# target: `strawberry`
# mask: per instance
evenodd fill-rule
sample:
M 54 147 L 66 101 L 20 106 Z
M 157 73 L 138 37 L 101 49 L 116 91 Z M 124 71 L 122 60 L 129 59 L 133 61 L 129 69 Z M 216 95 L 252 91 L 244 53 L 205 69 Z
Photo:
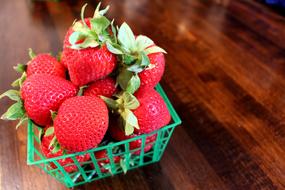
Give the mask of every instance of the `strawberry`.
M 89 149 L 94 148 L 101 142 L 107 130 L 108 126 L 108 110 L 105 104 L 101 99 L 97 97 L 85 96 L 78 96 L 68 99 L 63 102 L 58 111 L 58 113 L 54 121 L 55 134 L 59 143 L 61 147 L 69 151 L 74 152 L 84 151 Z
M 116 59 L 114 55 L 108 51 L 108 49 L 104 45 L 101 47 L 87 48 L 82 50 L 64 49 L 62 55 L 62 61 L 67 67 L 70 75 L 70 79 L 75 85 L 80 86 L 84 85 L 88 83 L 99 79 L 105 77 L 112 72 L 115 67 Z
M 24 102 L 24 107 L 28 117 L 32 119 L 35 123 L 44 126 L 49 125 L 51 121 L 51 115 L 50 111 L 57 111 L 62 102 L 67 99 L 76 95 L 77 91 L 76 87 L 70 82 L 60 77 L 46 74 L 34 74 L 26 79 L 21 89 L 21 96 Z
M 106 103 L 113 112 L 119 114 L 122 121 L 124 125 L 125 134 L 128 136 L 134 133 L 139 134 L 149 133 L 162 127 L 166 125 L 170 122 L 171 117 L 166 105 L 162 97 L 153 89 L 148 89 L 147 91 L 143 90 L 140 90 L 133 95 L 127 92 L 124 92 L 118 95 L 118 99 L 114 100 L 110 98 L 105 97 L 101 97 Z
M 41 148 L 43 155 L 47 158 L 52 158 L 62 156 L 64 155 L 62 149 L 59 150 L 55 153 L 52 152 L 52 151 L 54 147 L 49 145 L 54 137 L 54 134 L 50 135 L 44 134 L 41 140 Z M 61 159 L 57 160 L 60 165 L 63 166 L 66 172 L 70 173 L 78 170 L 77 166 L 75 165 L 71 165 L 75 162 L 70 158 L 65 158 L 67 159 Z M 82 162 L 88 161 L 90 159 L 90 155 L 89 154 L 85 154 L 85 155 L 76 156 L 76 158 L 79 163 Z M 57 167 L 54 163 L 50 163 L 50 166 L 55 169 Z M 50 127 L 51 126 L 48 126 L 44 128 L 45 133 Z M 69 166 L 66 166 L 67 165 Z
M 152 53 L 147 55 L 150 61 L 150 65 L 152 65 L 138 74 L 138 75 L 140 79 L 140 88 L 138 89 L 149 88 L 153 88 L 158 84 L 162 77 L 164 72 L 165 66 L 165 59 L 163 53 Z
M 28 77 L 34 74 L 48 74 L 58 76 L 64 78 L 65 78 L 65 70 L 64 66 L 53 57 L 49 54 L 41 54 L 35 55 L 30 48 L 30 55 L 31 59 L 27 64 L 27 77 Z
M 128 92 L 132 94 L 140 88 L 154 88 L 156 84 L 160 81 L 163 74 L 164 73 L 165 61 L 163 53 L 167 53 L 163 49 L 155 45 L 153 41 L 149 38 L 143 35 L 135 36 L 129 26 L 124 22 L 118 30 L 118 42 L 113 42 L 107 41 L 107 48 L 113 53 L 118 55 L 121 62 L 119 66 L 119 74 L 117 77 L 117 82 L 123 90 Z
M 26 78 L 34 74 L 47 74 L 65 78 L 65 69 L 63 65 L 59 62 L 54 57 L 49 54 L 44 53 L 36 55 L 32 50 L 33 49 L 29 49 L 29 55 L 31 59 L 26 65 L 23 64 L 19 64 L 13 68 L 18 72 L 23 74 L 22 75 L 22 76 L 11 84 L 14 87 L 21 87 Z
M 71 81 L 77 86 L 81 86 L 93 81 L 103 78 L 110 74 L 114 69 L 116 65 L 116 59 L 115 55 L 110 52 L 107 48 L 105 44 L 106 40 L 111 40 L 110 34 L 107 29 L 110 25 L 110 21 L 102 15 L 108 10 L 108 7 L 104 10 L 99 11 L 99 6 L 98 4 L 93 18 L 83 19 L 79 22 L 75 22 L 72 27 L 68 31 L 65 37 L 64 44 L 64 48 L 62 54 L 62 62 L 68 69 Z M 82 9 L 82 15 L 84 14 L 85 5 Z
M 112 126 L 109 127 L 110 136 L 116 140 L 121 141 L 125 140 L 138 136 L 137 134 L 129 135 L 131 136 L 126 136 L 123 130 L 122 130 L 117 126 L 112 125 Z M 144 152 L 148 152 L 152 148 L 157 136 L 155 133 L 154 135 L 153 135 L 146 137 L 145 145 L 144 150 Z M 129 144 L 130 150 L 132 150 L 136 149 L 141 148 L 142 144 L 142 140 L 140 137 L 140 139 L 132 141 Z M 133 152 L 133 154 L 138 155 L 141 153 L 141 150 L 140 150 Z
M 149 133 L 162 127 L 166 125 L 170 122 L 171 118 L 170 114 L 164 101 L 160 94 L 153 89 L 150 89 L 146 91 L 142 90 L 139 90 L 135 95 L 135 96 L 138 100 L 140 102 L 140 106 L 136 109 L 133 112 L 136 117 L 137 117 L 139 126 L 139 130 L 135 129 L 135 133 Z
M 87 86 L 89 87 L 85 89 L 84 94 L 86 96 L 100 96 L 111 97 L 116 91 L 115 80 L 109 77 L 106 78 L 102 79 L 101 79 L 94 82 L 89 85 L 91 86 Z

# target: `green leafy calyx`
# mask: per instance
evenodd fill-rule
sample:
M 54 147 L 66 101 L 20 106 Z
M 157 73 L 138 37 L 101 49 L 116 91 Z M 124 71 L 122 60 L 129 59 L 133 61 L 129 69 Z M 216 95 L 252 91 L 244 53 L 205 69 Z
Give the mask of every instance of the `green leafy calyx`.
M 118 30 L 117 38 L 117 42 L 108 41 L 106 42 L 108 50 L 118 56 L 121 62 L 120 68 L 120 72 L 117 78 L 117 82 L 123 90 L 129 92 L 133 94 L 140 86 L 140 79 L 137 74 L 145 70 L 154 68 L 154 65 L 150 63 L 148 55 L 155 53 L 166 53 L 166 51 L 159 47 L 155 45 L 153 41 L 149 38 L 143 35 L 139 35 L 136 37 L 131 29 L 127 23 L 123 23 Z
M 117 82 L 122 89 L 127 92 L 132 94 L 139 88 L 140 84 L 140 77 L 139 79 L 138 74 L 131 71 L 125 68 L 122 68 L 117 77 Z
M 113 111 L 120 115 L 120 119 L 121 119 L 123 123 L 123 127 L 126 135 L 130 135 L 133 134 L 135 128 L 139 129 L 139 126 L 137 118 L 132 111 L 138 108 L 140 104 L 136 97 L 131 94 L 132 93 L 126 92 L 124 92 L 118 95 L 116 100 L 109 98 L 101 96 L 101 97 L 112 111 Z
M 109 6 L 102 10 L 100 10 L 100 7 L 101 3 L 99 3 L 94 13 L 94 14 L 93 18 L 89 18 L 90 24 L 90 26 L 88 26 L 84 17 L 84 12 L 87 5 L 86 3 L 82 8 L 81 13 L 81 21 L 75 22 L 74 23 L 72 28 L 74 32 L 70 35 L 69 40 L 70 44 L 71 44 L 70 48 L 75 49 L 83 49 L 89 47 L 96 47 L 103 44 L 107 41 L 111 41 L 113 40 L 108 31 L 108 29 L 111 23 L 104 15 L 108 10 Z
M 19 72 L 20 73 L 24 73 L 26 71 L 27 67 L 27 65 L 21 64 L 17 64 L 17 65 L 13 67 L 15 71 Z
M 24 71 L 20 78 L 16 79 L 11 85 L 13 87 L 20 87 L 21 88 L 23 84 L 27 77 L 26 71 L 25 73 Z
M 18 124 L 16 125 L 16 129 L 26 121 L 28 120 L 28 119 L 25 112 L 24 106 L 22 100 L 20 96 L 20 92 L 16 90 L 10 89 L 12 90 L 9 90 L 0 95 L 0 99 L 4 97 L 7 97 L 16 102 L 10 106 L 6 112 L 1 116 L 1 119 L 6 120 L 19 120 Z

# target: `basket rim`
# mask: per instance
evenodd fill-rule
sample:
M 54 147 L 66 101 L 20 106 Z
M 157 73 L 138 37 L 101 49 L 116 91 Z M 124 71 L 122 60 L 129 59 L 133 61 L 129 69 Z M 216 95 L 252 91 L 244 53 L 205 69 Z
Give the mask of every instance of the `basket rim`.
M 162 88 L 160 84 L 159 83 L 156 87 L 157 92 L 161 95 L 166 104 L 169 111 L 171 115 L 173 122 L 157 130 L 153 131 L 150 133 L 143 134 L 121 141 L 116 142 L 102 146 L 96 147 L 89 150 L 64 155 L 52 158 L 48 158 L 34 161 L 34 154 L 35 150 L 34 143 L 34 137 L 33 124 L 32 120 L 29 119 L 27 129 L 28 127 L 27 148 L 27 164 L 30 165 L 34 165 L 46 163 L 53 162 L 57 160 L 64 159 L 72 157 L 96 152 L 102 150 L 109 150 L 116 146 L 119 146 L 126 143 L 136 140 L 140 138 L 145 138 L 152 135 L 160 132 L 161 131 L 166 130 L 170 128 L 175 127 L 181 124 L 182 122 L 180 118 L 177 113 L 173 107 L 166 94 Z

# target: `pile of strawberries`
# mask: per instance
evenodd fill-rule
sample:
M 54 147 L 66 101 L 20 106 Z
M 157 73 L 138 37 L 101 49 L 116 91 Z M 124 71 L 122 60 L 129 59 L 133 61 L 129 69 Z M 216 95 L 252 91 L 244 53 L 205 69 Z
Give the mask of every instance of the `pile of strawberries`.
M 85 151 L 102 145 L 103 139 L 108 139 L 112 141 L 121 141 L 156 130 L 168 124 L 171 118 L 168 110 L 162 98 L 154 89 L 160 80 L 164 72 L 165 62 L 163 49 L 155 45 L 151 39 L 143 35 L 134 35 L 129 26 L 124 22 L 120 27 L 114 27 L 113 21 L 111 21 L 104 16 L 110 7 L 100 10 L 100 3 L 92 18 L 84 18 L 84 12 L 86 5 L 82 7 L 81 20 L 75 22 L 68 30 L 64 40 L 62 53 L 56 58 L 49 54 L 36 54 L 30 49 L 29 54 L 31 59 L 26 65 L 18 64 L 14 70 L 23 73 L 21 77 L 11 84 L 20 90 L 11 89 L 2 94 L 0 98 L 6 96 L 16 101 L 1 118 L 7 120 L 19 120 L 17 127 L 29 119 L 42 129 L 41 140 L 41 147 L 43 155 L 47 158 L 57 157 L 66 154 Z M 77 170 L 71 158 L 59 160 L 59 164 L 64 167 L 67 172 L 72 172 Z M 151 135 L 146 140 L 145 152 L 149 151 L 157 135 Z M 141 148 L 142 140 L 137 140 L 130 143 L 130 150 Z M 90 160 L 90 154 L 75 157 L 79 163 Z M 107 158 L 106 151 L 95 152 L 96 159 Z M 104 165 L 110 161 L 107 159 L 98 163 Z M 114 161 L 119 162 L 120 158 L 115 157 Z M 139 149 L 132 154 L 140 154 Z M 55 169 L 54 163 L 50 165 Z

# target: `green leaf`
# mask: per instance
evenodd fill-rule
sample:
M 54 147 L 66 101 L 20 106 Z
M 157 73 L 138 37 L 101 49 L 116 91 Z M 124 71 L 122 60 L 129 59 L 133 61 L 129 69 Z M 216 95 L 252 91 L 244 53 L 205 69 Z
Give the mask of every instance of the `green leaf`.
M 21 101 L 20 92 L 16 90 L 10 89 L 12 90 L 9 90 L 0 95 L 0 99 L 6 96 L 12 100 L 17 101 Z
M 96 40 L 90 38 L 86 38 L 83 43 L 82 43 L 78 45 L 82 48 L 92 47 L 96 47 L 100 45 L 99 44 Z
M 144 50 L 144 52 L 148 55 L 154 53 L 166 53 L 164 54 L 168 53 L 163 49 L 157 46 L 153 46 L 151 47 L 150 47 Z
M 82 37 L 77 40 L 84 39 L 86 37 L 96 37 L 97 35 L 94 30 L 93 32 L 89 27 L 82 24 L 82 22 L 77 22 L 73 25 L 72 29 L 73 27 L 74 32 L 78 32 Z
M 117 77 L 117 82 L 122 89 L 125 90 L 127 89 L 128 84 L 131 79 L 133 75 L 133 73 L 125 69 L 121 70 L 121 71 Z
M 127 122 L 123 122 L 125 123 L 124 126 L 125 135 L 128 136 L 133 134 L 134 132 L 134 127 L 128 123 Z
M 44 137 L 50 136 L 54 134 L 54 127 L 49 127 L 46 131 L 44 136 L 46 136 Z
M 127 86 L 126 91 L 132 94 L 137 91 L 140 86 L 140 79 L 136 73 L 135 75 L 133 75 L 129 81 Z
M 101 4 L 101 2 L 99 2 L 94 12 L 93 17 L 94 18 L 99 17 L 100 16 L 99 12 Z
M 23 116 L 20 120 L 16 126 L 16 130 L 17 129 L 22 125 L 24 124 L 24 121 L 25 123 L 28 119 L 28 117 L 27 116 Z
M 123 54 L 122 59 L 123 57 L 123 62 L 124 64 L 129 65 L 133 63 L 137 58 L 131 55 L 127 54 Z
M 13 67 L 15 71 L 20 72 L 18 73 L 22 73 L 26 71 L 27 67 L 27 65 L 21 64 L 16 64 L 18 65 Z
M 123 121 L 124 123 L 124 127 L 125 135 L 127 135 L 128 136 L 133 134 L 134 130 L 134 128 L 140 129 L 139 128 L 138 121 L 136 117 L 131 110 L 127 109 L 123 109 L 125 110 L 120 113 Z
M 79 40 L 83 40 L 85 37 L 86 36 L 82 35 L 82 33 L 78 31 L 76 31 L 72 33 L 69 38 L 69 43 L 73 45 L 75 45 Z
M 142 64 L 138 62 L 128 67 L 127 70 L 131 71 L 135 73 L 139 73 L 143 71 L 145 68 L 146 67 L 143 67 L 139 64 Z
M 141 54 L 141 66 L 147 66 L 151 63 L 150 62 L 149 58 L 145 52 L 141 52 L 140 56 Z
M 125 109 L 126 114 L 127 114 L 126 118 L 126 122 L 130 125 L 138 129 L 139 129 L 138 121 L 136 116 L 135 116 L 133 112 L 128 109 Z
M 58 143 L 57 142 L 56 136 L 54 136 L 51 141 L 48 148 L 50 149 L 52 147 L 56 147 L 54 146 Z
M 107 29 L 110 24 L 110 22 L 106 17 L 102 16 L 100 17 L 91 19 L 90 22 L 91 22 L 92 30 L 94 30 L 97 34 L 101 34 L 103 31 Z
M 72 26 L 72 29 L 75 31 L 80 31 L 84 28 L 85 28 L 83 24 L 79 21 L 75 21 Z
M 117 32 L 115 27 L 114 26 L 114 18 L 111 22 L 111 27 L 114 39 L 114 42 L 117 43 Z
M 41 141 L 42 135 L 44 135 L 44 129 L 42 128 L 38 128 L 39 132 L 39 136 L 38 137 Z
M 102 16 L 106 14 L 110 7 L 109 5 L 104 9 L 99 11 L 99 15 Z
M 102 45 L 108 41 L 110 42 L 112 40 L 112 36 L 110 34 L 107 30 L 103 30 L 105 31 L 102 31 L 102 33 L 98 35 L 98 39 L 100 43 L 100 45 Z
M 127 92 L 124 92 L 122 96 L 124 104 L 124 106 L 126 109 L 130 109 L 133 110 L 139 107 L 140 103 L 139 102 L 135 96 Z
M 11 85 L 13 87 L 22 87 L 22 85 L 26 79 L 27 75 L 26 76 L 26 72 L 23 72 L 22 76 L 18 79 L 14 81 Z
M 118 34 L 118 39 L 120 43 L 129 53 L 135 50 L 136 43 L 135 41 L 135 37 L 132 31 L 128 25 L 124 22 L 119 29 Z
M 109 10 L 110 6 L 108 5 L 105 9 L 101 10 L 100 11 L 101 2 L 99 2 L 96 8 L 94 13 L 93 18 L 97 18 L 103 16 L 105 14 L 107 14 L 105 13 Z
M 118 108 L 118 105 L 116 101 L 110 98 L 104 96 L 100 96 L 100 97 L 107 105 L 110 109 L 114 110 Z
M 126 174 L 128 169 L 127 168 L 125 161 L 125 159 L 121 159 L 120 161 L 120 165 L 124 173 L 125 174 Z
M 19 78 L 17 79 L 11 83 L 11 86 L 14 87 L 19 87 L 20 86 L 20 82 L 21 78 Z
M 1 117 L 1 119 L 6 120 L 16 120 L 22 118 L 25 114 L 25 110 L 24 112 L 23 106 L 21 101 L 20 101 L 18 102 L 17 102 L 10 107 Z
M 29 57 L 32 59 L 36 57 L 36 55 L 33 51 L 32 48 L 30 48 L 28 49 L 29 55 Z
M 57 153 L 61 148 L 59 144 L 60 143 L 56 143 L 54 147 L 51 152 L 53 154 Z
M 27 76 L 26 72 L 24 72 L 21 77 L 19 83 L 20 88 L 21 88 L 23 84 L 27 77 Z
M 95 47 L 100 46 L 98 45 L 100 44 L 93 39 L 89 38 L 85 38 L 85 39 L 82 43 L 73 45 L 70 47 L 73 49 L 78 49 L 76 50 L 80 49 L 83 49 L 89 47 Z
M 119 49 L 115 47 L 109 42 L 107 40 L 106 44 L 108 49 L 111 53 L 118 54 L 123 54 L 123 52 Z
M 81 15 L 81 19 L 84 25 L 87 26 L 87 25 L 84 19 L 84 14 L 87 4 L 88 3 L 84 4 L 81 10 L 81 14 L 79 15 Z
M 99 12 L 101 4 L 101 2 L 99 2 L 96 8 L 94 13 L 93 18 L 100 17 L 100 13 Z
M 154 44 L 154 42 L 149 38 L 143 35 L 139 35 L 138 37 L 137 35 L 136 42 L 136 47 L 137 51 L 142 51 L 148 47 Z

